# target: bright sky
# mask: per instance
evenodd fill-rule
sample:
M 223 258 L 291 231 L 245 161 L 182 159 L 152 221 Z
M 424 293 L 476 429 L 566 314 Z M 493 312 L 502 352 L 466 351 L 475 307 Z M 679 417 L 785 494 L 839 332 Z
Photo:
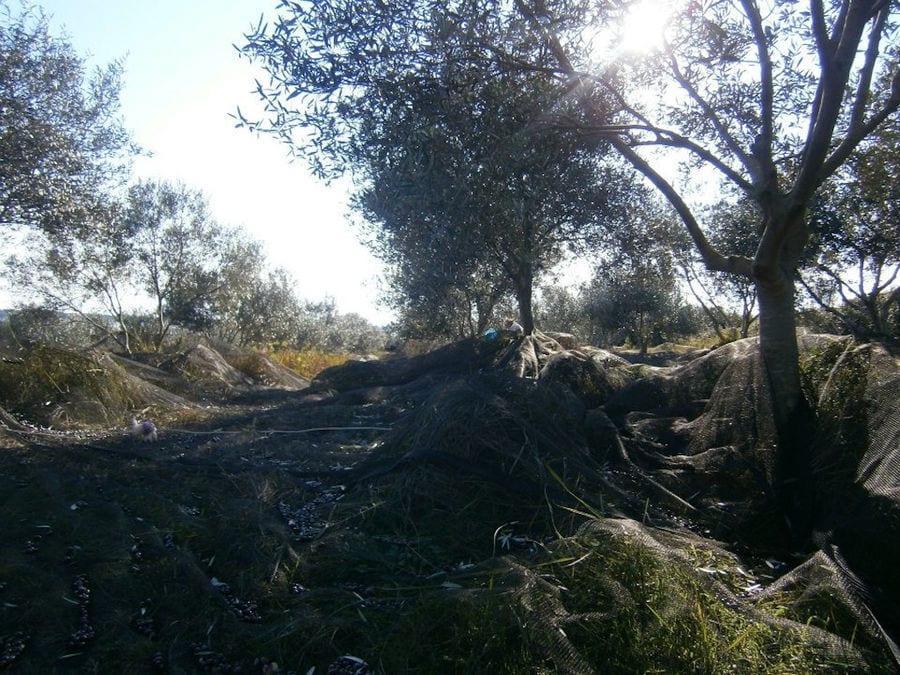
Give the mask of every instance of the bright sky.
M 348 225 L 345 189 L 338 186 L 327 187 L 309 175 L 303 163 L 289 161 L 287 148 L 272 138 L 255 136 L 246 130 L 234 128 L 234 119 L 229 116 L 239 104 L 244 111 L 255 109 L 258 101 L 252 92 L 255 78 L 266 76 L 238 57 L 233 44 L 244 44 L 243 34 L 255 26 L 261 15 L 273 16 L 277 0 L 36 0 L 50 16 L 54 35 L 64 30 L 78 53 L 95 66 L 125 57 L 125 84 L 121 99 L 123 115 L 138 144 L 154 155 L 135 164 L 137 176 L 181 180 L 190 188 L 203 190 L 219 223 L 243 226 L 252 237 L 264 242 L 271 265 L 287 268 L 297 281 L 298 296 L 314 301 L 333 296 L 341 313 L 356 312 L 381 325 L 393 317 L 377 304 L 377 279 L 382 267 L 358 241 L 354 230 Z

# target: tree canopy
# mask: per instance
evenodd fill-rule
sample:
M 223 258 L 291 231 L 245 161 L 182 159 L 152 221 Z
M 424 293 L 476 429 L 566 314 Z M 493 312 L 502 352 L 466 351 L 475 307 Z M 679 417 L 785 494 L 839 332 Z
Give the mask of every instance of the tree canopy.
M 802 484 L 797 475 L 810 467 L 801 452 L 810 419 L 801 388 L 794 285 L 809 239 L 809 208 L 818 190 L 900 106 L 900 72 L 898 68 L 897 3 L 866 0 L 810 0 L 809 5 L 783 0 L 687 3 L 673 8 L 660 46 L 629 57 L 610 47 L 617 26 L 636 3 L 603 4 L 573 0 L 453 0 L 323 0 L 301 4 L 284 0 L 272 25 L 261 24 L 248 38 L 244 53 L 262 62 L 271 79 L 257 88 L 266 105 L 265 120 L 243 120 L 249 127 L 275 132 L 307 155 L 323 176 L 353 165 L 372 141 L 391 148 L 392 139 L 364 129 L 371 110 L 382 111 L 384 120 L 407 104 L 396 90 L 450 67 L 472 64 L 487 79 L 509 73 L 549 75 L 553 86 L 552 104 L 530 127 L 552 133 L 576 132 L 608 144 L 668 200 L 707 269 L 743 276 L 754 283 L 759 311 L 759 342 L 772 392 L 774 421 L 779 433 L 783 486 Z M 693 199 L 697 180 L 716 186 L 724 182 L 745 196 L 756 210 L 753 255 L 718 247 Z M 691 171 L 681 178 L 672 173 L 670 159 L 681 160 Z
M 90 225 L 95 218 L 92 211 L 101 207 L 110 190 L 123 179 L 122 167 L 126 166 L 135 149 L 120 117 L 119 100 L 122 83 L 122 64 L 116 61 L 87 75 L 84 61 L 66 40 L 50 33 L 46 16 L 38 9 L 27 9 L 14 17 L 5 0 L 0 3 L 0 157 L 0 225 L 32 225 L 48 231 Z
M 283 75 L 294 98 L 308 91 L 312 98 L 279 127 L 284 136 L 293 138 L 294 131 L 313 129 L 305 142 L 311 164 L 323 176 L 351 170 L 360 186 L 355 202 L 371 224 L 376 251 L 393 267 L 393 282 L 421 311 L 450 309 L 436 306 L 459 298 L 478 311 L 477 325 L 485 321 L 500 292 L 513 290 L 526 331 L 533 329 L 532 293 L 535 280 L 568 249 L 576 249 L 592 239 L 605 220 L 615 219 L 630 177 L 600 163 L 596 143 L 576 134 L 536 134 L 529 128 L 556 104 L 555 84 L 550 73 L 496 67 L 477 46 L 460 40 L 452 25 L 417 23 L 414 17 L 378 15 L 376 7 L 356 7 L 353 15 L 372 29 L 379 21 L 396 22 L 390 40 L 402 29 L 410 41 L 426 41 L 417 49 L 391 58 L 375 57 L 363 46 L 349 47 L 361 39 L 360 26 L 346 27 L 312 5 L 302 9 L 306 20 L 305 34 L 283 52 L 285 62 L 276 67 L 278 47 L 258 32 L 246 51 Z M 287 82 L 287 70 L 307 72 L 308 80 Z M 341 78 L 326 77 L 334 58 L 340 62 Z M 499 40 L 506 39 L 490 21 L 480 24 Z M 341 35 L 342 45 L 330 49 L 334 29 Z
M 393 153 L 369 157 L 363 169 L 371 178 L 360 191 L 358 202 L 375 228 L 374 238 L 383 257 L 424 289 L 469 293 L 484 309 L 499 292 L 510 288 L 515 294 L 522 323 L 529 333 L 533 327 L 532 294 L 535 281 L 567 251 L 580 250 L 598 240 L 606 223 L 622 218 L 632 177 L 602 164 L 594 148 L 576 135 L 529 134 L 528 127 L 547 105 L 545 77 L 486 77 L 480 72 L 466 74 L 466 83 L 423 75 L 415 88 L 432 94 L 423 96 L 411 91 L 400 98 L 404 119 L 382 124 L 380 135 L 371 139 L 370 145 L 383 144 L 385 132 L 398 140 Z

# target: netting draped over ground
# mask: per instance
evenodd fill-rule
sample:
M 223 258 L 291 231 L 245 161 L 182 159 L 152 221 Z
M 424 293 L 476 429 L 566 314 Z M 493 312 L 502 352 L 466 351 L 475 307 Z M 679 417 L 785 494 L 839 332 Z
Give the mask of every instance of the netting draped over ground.
M 20 441 L 0 453 L 0 502 L 8 532 L 0 552 L 0 663 L 47 673 L 61 666 L 100 670 L 127 664 L 186 672 L 337 671 L 337 663 L 365 673 L 816 672 L 895 672 L 900 660 L 900 411 L 900 365 L 890 349 L 833 336 L 801 335 L 802 375 L 810 422 L 801 451 L 808 472 L 788 486 L 772 420 L 774 406 L 756 339 L 743 340 L 705 352 L 670 348 L 645 355 L 580 346 L 570 335 L 536 335 L 460 341 L 418 356 L 356 362 L 326 370 L 309 387 L 255 357 L 202 346 L 163 360 L 44 352 L 45 359 L 8 358 L 3 371 L 56 385 L 43 390 L 7 387 L 8 392 L 75 417 L 92 400 L 102 424 L 151 405 L 161 435 L 150 445 L 123 433 L 56 434 L 0 419 Z M 178 428 L 155 413 L 189 405 Z M 75 607 L 69 595 L 95 598 Z M 799 506 L 809 517 L 798 527 Z
M 557 341 L 537 333 L 505 348 L 479 364 L 478 372 L 436 388 L 421 406 L 404 418 L 361 471 L 361 476 L 379 476 L 383 486 L 416 494 L 409 500 L 449 513 L 467 498 L 490 500 L 491 490 L 510 507 L 501 517 L 535 522 L 535 514 L 548 505 L 582 509 L 587 506 L 666 528 L 678 528 L 687 539 L 664 535 L 667 531 L 619 523 L 616 531 L 650 548 L 657 563 L 679 559 L 687 576 L 697 576 L 679 550 L 704 545 L 719 558 L 729 555 L 718 543 L 689 532 L 706 533 L 747 549 L 771 550 L 793 526 L 779 501 L 780 470 L 771 391 L 756 340 L 745 340 L 717 349 L 686 364 L 664 367 L 633 365 L 595 350 L 563 350 Z M 859 660 L 846 636 L 776 618 L 763 607 L 774 598 L 783 603 L 849 617 L 870 642 L 894 651 L 899 628 L 900 584 L 895 571 L 900 565 L 900 414 L 897 406 L 900 377 L 896 359 L 881 347 L 852 345 L 847 339 L 809 335 L 801 338 L 806 370 L 805 384 L 819 431 L 806 448 L 813 465 L 807 483 L 799 487 L 822 549 L 794 568 L 780 561 L 779 581 L 758 597 L 742 598 L 720 586 L 710 590 L 740 616 L 774 627 L 806 632 L 811 645 Z M 584 672 L 584 647 L 575 647 L 547 628 L 561 672 Z M 548 603 L 542 626 L 584 625 L 545 597 Z M 587 527 L 607 531 L 611 521 L 600 518 Z M 523 602 L 534 605 L 528 591 L 521 589 Z M 617 581 L 611 576 L 602 582 L 612 588 Z

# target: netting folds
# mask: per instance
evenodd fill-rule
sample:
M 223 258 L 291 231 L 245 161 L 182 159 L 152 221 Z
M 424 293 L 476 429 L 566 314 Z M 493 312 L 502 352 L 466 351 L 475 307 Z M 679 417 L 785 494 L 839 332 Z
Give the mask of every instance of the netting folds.
M 832 413 L 826 423 L 843 461 L 851 464 L 853 481 L 848 488 L 836 490 L 841 502 L 833 505 L 833 517 L 826 522 L 827 530 L 823 548 L 838 567 L 849 601 L 860 607 L 862 616 L 871 615 L 871 621 L 884 636 L 896 659 L 900 664 L 900 575 L 896 574 L 900 566 L 900 405 L 900 369 L 896 358 L 880 345 L 864 345 L 847 349 L 834 364 L 820 396 L 820 409 Z
M 753 664 L 790 669 L 792 659 L 850 670 L 885 669 L 890 654 L 900 664 L 896 642 L 900 626 L 900 436 L 900 366 L 886 348 L 825 336 L 803 337 L 804 381 L 817 432 L 808 437 L 810 521 L 815 534 L 807 549 L 777 548 L 786 518 L 778 499 L 780 468 L 773 399 L 756 340 L 741 341 L 675 366 L 634 365 L 592 349 L 564 349 L 540 336 L 511 345 L 433 385 L 425 401 L 409 411 L 355 475 L 382 504 L 391 504 L 395 527 L 409 538 L 442 526 L 455 539 L 472 538 L 491 545 L 476 574 L 491 579 L 487 587 L 513 601 L 510 619 L 551 671 L 575 673 L 666 665 L 682 672 L 744 672 Z M 527 558 L 512 555 L 511 541 L 530 541 Z

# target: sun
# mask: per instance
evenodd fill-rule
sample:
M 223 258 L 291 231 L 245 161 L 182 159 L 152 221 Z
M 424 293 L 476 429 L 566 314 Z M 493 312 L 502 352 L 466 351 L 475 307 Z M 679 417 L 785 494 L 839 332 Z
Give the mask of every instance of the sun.
M 637 0 L 627 10 L 617 33 L 617 52 L 633 55 L 649 54 L 662 48 L 665 42 L 665 30 L 671 17 L 672 9 L 670 3 L 657 0 Z
M 639 58 L 659 51 L 665 47 L 665 33 L 673 18 L 676 0 L 632 0 L 620 8 L 618 15 L 606 16 L 604 21 L 586 24 L 582 34 L 586 53 L 593 64 L 604 64 L 624 58 Z

